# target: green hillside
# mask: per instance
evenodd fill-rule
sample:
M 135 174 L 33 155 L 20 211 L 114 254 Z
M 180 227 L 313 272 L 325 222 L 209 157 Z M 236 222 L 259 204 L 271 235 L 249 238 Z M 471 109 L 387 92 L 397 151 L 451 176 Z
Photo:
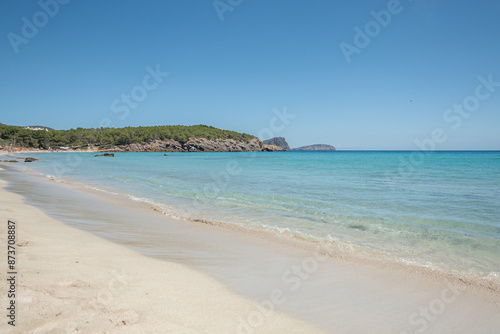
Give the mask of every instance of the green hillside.
M 104 147 L 125 145 L 134 143 L 143 144 L 156 140 L 161 140 L 166 141 L 170 139 L 174 139 L 181 143 L 186 142 L 189 138 L 226 139 L 230 139 L 239 140 L 247 142 L 255 137 L 251 135 L 232 131 L 219 129 L 211 126 L 202 125 L 184 126 L 179 125 L 171 126 L 132 127 L 118 128 L 93 128 L 87 129 L 81 128 L 66 130 L 49 130 L 51 131 L 23 129 L 17 126 L 11 126 L 0 124 L 0 143 L 3 145 L 10 145 L 29 148 L 39 148 L 46 149 L 52 146 L 82 147 L 91 145 Z

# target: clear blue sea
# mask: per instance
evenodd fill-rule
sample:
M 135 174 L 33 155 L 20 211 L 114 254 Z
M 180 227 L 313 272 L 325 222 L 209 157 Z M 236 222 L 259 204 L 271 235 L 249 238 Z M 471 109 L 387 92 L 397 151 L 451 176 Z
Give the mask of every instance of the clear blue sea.
M 93 153 L 28 154 L 39 158 L 37 162 L 27 165 L 34 170 L 61 180 L 86 184 L 90 187 L 126 196 L 134 200 L 149 202 L 161 209 L 165 214 L 178 219 L 189 218 L 202 219 L 268 230 L 320 243 L 334 243 L 347 252 L 355 251 L 377 257 L 390 258 L 400 262 L 464 272 L 498 280 L 500 269 L 500 152 L 336 152 L 215 153 L 141 153 L 115 153 L 115 158 L 95 157 Z

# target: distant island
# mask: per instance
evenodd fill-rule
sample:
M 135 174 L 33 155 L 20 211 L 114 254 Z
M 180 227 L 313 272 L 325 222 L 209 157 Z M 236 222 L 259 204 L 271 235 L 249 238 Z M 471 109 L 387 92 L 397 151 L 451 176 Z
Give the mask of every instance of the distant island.
M 336 151 L 336 148 L 333 146 L 325 144 L 315 144 L 313 145 L 303 146 L 301 147 L 292 149 L 291 151 Z
M 304 146 L 297 148 L 291 149 L 289 145 L 286 141 L 284 137 L 275 137 L 270 139 L 263 141 L 264 144 L 273 145 L 281 147 L 283 150 L 292 151 L 336 151 L 336 148 L 333 146 L 325 144 L 316 144 L 312 145 Z
M 184 126 L 179 125 L 169 126 L 134 127 L 116 128 L 81 128 L 66 130 L 55 130 L 42 126 L 29 126 L 23 127 L 0 124 L 0 147 L 14 147 L 33 150 L 63 150 L 100 152 L 104 151 L 119 152 L 234 152 L 257 151 L 283 151 L 281 147 L 264 144 L 260 139 L 251 135 L 204 125 Z

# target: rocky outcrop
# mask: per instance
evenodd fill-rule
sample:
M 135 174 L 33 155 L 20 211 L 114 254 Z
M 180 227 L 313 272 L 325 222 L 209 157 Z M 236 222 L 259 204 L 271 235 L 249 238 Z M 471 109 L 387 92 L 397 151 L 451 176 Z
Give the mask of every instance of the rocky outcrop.
M 162 141 L 158 140 L 154 140 L 146 144 L 136 144 L 138 143 L 128 145 L 123 148 L 124 151 L 133 152 L 183 152 L 184 150 L 181 144 L 174 140 Z
M 324 144 L 315 144 L 313 145 L 304 146 L 297 148 L 291 150 L 293 151 L 334 151 L 337 149 L 333 146 Z
M 286 141 L 284 137 L 276 137 L 263 141 L 263 144 L 267 145 L 271 145 L 280 147 L 284 150 L 290 150 L 290 147 Z
M 33 162 L 38 160 L 38 159 L 30 157 L 26 157 L 24 161 L 25 162 Z
M 105 154 L 95 155 L 95 157 L 114 157 L 114 154 L 112 153 L 103 153 Z
M 255 138 L 248 141 L 240 141 L 232 139 L 221 139 L 211 140 L 204 138 L 190 138 L 187 142 L 181 143 L 175 140 L 162 141 L 156 140 L 146 144 L 131 144 L 124 147 L 124 151 L 133 152 L 237 152 L 260 151 L 264 151 L 264 146 L 260 140 Z
M 205 138 L 190 138 L 183 146 L 184 150 L 190 152 L 235 152 L 258 151 L 263 151 L 263 145 L 261 141 L 257 139 L 253 139 L 247 142 L 243 141 L 238 141 L 231 139 L 225 139 L 209 140 Z
M 269 152 L 282 151 L 286 151 L 282 147 L 274 145 L 268 145 L 264 144 L 263 147 L 264 145 L 263 151 Z

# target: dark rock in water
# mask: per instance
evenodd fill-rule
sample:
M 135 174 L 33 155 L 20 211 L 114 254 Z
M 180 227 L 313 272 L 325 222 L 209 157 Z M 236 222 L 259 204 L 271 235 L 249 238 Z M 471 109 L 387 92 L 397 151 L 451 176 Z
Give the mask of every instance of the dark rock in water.
M 30 157 L 26 157 L 28 158 L 25 158 L 24 162 L 33 162 L 38 160 L 38 159 Z
M 101 156 L 108 157 L 114 157 L 114 154 L 112 153 L 103 153 L 105 154 L 95 155 L 95 157 L 103 157 Z
M 5 162 L 16 163 L 19 161 L 15 160 L 0 160 L 0 162 Z
M 284 137 L 276 137 L 266 140 L 263 141 L 263 144 L 267 145 L 271 145 L 280 147 L 284 150 L 290 150 L 290 147 L 286 141 Z
M 164 156 L 169 156 L 166 154 L 164 154 Z
M 351 224 L 353 225 L 348 225 L 349 228 L 355 229 L 363 231 L 366 231 L 368 228 L 365 226 L 357 224 Z

